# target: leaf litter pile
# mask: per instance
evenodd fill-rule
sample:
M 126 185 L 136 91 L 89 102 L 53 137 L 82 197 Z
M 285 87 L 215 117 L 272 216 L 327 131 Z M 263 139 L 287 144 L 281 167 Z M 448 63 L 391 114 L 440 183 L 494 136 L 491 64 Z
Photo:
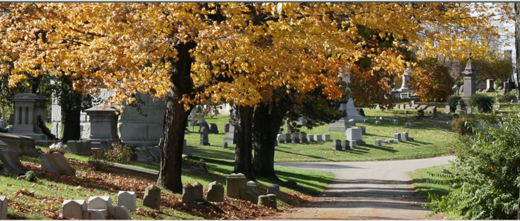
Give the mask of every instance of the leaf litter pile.
M 26 167 L 36 173 L 39 178 L 54 182 L 75 186 L 78 191 L 87 191 L 94 192 L 95 189 L 99 189 L 117 194 L 118 191 L 135 191 L 137 198 L 143 198 L 146 187 L 156 183 L 150 179 L 135 178 L 124 175 L 100 172 L 96 171 L 91 171 L 86 163 L 69 159 L 70 163 L 76 168 L 81 168 L 84 170 L 76 172 L 76 177 L 70 176 L 61 176 L 41 170 L 40 165 L 35 163 L 23 162 Z M 222 212 L 215 210 L 191 209 L 186 205 L 182 203 L 180 197 L 170 193 L 161 192 L 161 210 L 157 210 L 146 207 L 138 207 L 135 213 L 147 217 L 154 219 L 160 218 L 165 215 L 162 211 L 167 208 L 184 211 L 208 219 L 257 219 L 263 217 L 275 215 L 276 210 L 271 208 L 255 204 L 245 200 L 228 198 L 226 196 L 224 202 L 212 202 L 213 205 L 219 208 Z M 64 219 L 61 215 L 61 205 L 64 199 L 56 196 L 45 196 L 36 194 L 26 189 L 21 189 L 14 193 L 18 202 L 11 200 L 8 205 L 9 209 L 13 211 L 17 214 L 38 213 L 43 213 L 44 216 L 51 219 Z M 312 197 L 301 194 L 291 194 L 280 192 L 281 196 L 287 199 L 292 206 L 300 206 L 313 200 Z M 24 214 L 17 217 L 8 217 L 12 219 L 25 219 Z M 58 185 L 49 185 L 49 188 L 57 188 L 59 191 Z M 32 205 L 45 205 L 39 207 Z M 265 192 L 265 187 L 261 187 Z

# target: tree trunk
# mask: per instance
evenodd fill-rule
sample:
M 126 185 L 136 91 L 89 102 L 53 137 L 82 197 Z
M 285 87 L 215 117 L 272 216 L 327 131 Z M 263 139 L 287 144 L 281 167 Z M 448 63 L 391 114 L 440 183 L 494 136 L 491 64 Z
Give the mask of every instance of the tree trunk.
M 80 109 L 76 109 L 70 110 L 62 107 L 61 111 L 62 117 L 62 137 L 61 139 L 63 143 L 67 143 L 68 140 L 79 140 L 81 139 L 81 135 L 80 120 L 81 111 Z
M 250 180 L 255 180 L 252 171 L 252 138 L 253 116 L 253 108 L 250 106 L 239 106 L 238 109 L 239 122 L 237 126 L 238 126 L 238 134 L 235 156 L 235 164 L 234 173 L 242 173 Z
M 515 39 L 516 59 L 516 71 L 515 69 L 516 75 L 516 85 L 520 86 L 520 35 L 520 3 L 515 3 Z M 516 98 L 518 101 L 519 104 L 520 102 L 520 89 L 518 86 L 516 89 Z
M 261 176 L 276 181 L 280 181 L 277 177 L 274 170 L 274 161 L 276 137 L 286 114 L 286 109 L 279 106 L 274 107 L 270 110 L 269 105 L 262 104 L 257 108 L 255 109 L 253 121 L 253 140 L 254 154 L 253 167 L 255 176 Z
M 175 46 L 178 53 L 178 60 L 170 57 L 170 61 L 173 65 L 170 81 L 172 82 L 171 90 L 165 98 L 166 108 L 164 120 L 164 127 L 162 153 L 161 163 L 157 185 L 170 190 L 176 193 L 182 193 L 181 167 L 182 163 L 182 154 L 184 138 L 184 132 L 186 127 L 189 114 L 193 106 L 190 106 L 188 110 L 184 110 L 184 103 L 179 103 L 183 95 L 188 95 L 193 96 L 194 90 L 194 85 L 190 75 L 191 73 L 191 67 L 193 59 L 188 51 L 196 47 L 196 43 L 192 42 L 184 43 Z

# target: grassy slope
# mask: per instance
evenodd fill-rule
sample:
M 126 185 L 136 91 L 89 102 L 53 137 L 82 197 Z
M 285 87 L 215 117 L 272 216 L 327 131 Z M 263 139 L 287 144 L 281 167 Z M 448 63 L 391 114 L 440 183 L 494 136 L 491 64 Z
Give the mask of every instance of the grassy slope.
M 382 125 L 376 125 L 369 123 L 357 123 L 358 126 L 365 126 L 368 134 L 363 136 L 363 140 L 368 144 L 350 151 L 334 151 L 331 147 L 333 142 L 317 142 L 306 144 L 280 144 L 276 149 L 275 158 L 275 162 L 315 162 L 338 161 L 361 161 L 406 159 L 423 158 L 437 156 L 448 153 L 449 149 L 453 142 L 455 134 L 451 129 L 449 125 L 436 123 L 420 120 L 415 120 L 415 115 L 414 111 L 407 111 L 411 113 L 405 114 L 403 110 L 387 111 L 365 109 L 366 118 L 372 122 L 375 120 L 375 116 L 384 116 L 399 119 L 399 123 L 393 123 L 389 121 L 382 121 Z M 209 134 L 210 146 L 203 146 L 199 145 L 200 135 L 196 132 L 194 132 L 186 136 L 187 144 L 193 149 L 194 155 L 206 159 L 218 159 L 223 158 L 230 159 L 234 159 L 234 149 L 235 145 L 230 145 L 229 149 L 223 149 L 222 145 L 225 134 L 223 131 L 223 127 L 229 117 L 226 116 L 220 116 L 216 118 L 205 119 L 209 122 L 218 124 L 220 134 Z M 416 140 L 390 144 L 385 144 L 381 147 L 374 146 L 375 139 L 386 139 L 393 138 L 395 133 L 406 132 Z M 345 134 L 341 132 L 328 131 L 328 124 L 311 129 L 302 128 L 302 132 L 309 134 L 320 134 L 327 133 L 331 135 L 331 139 L 345 139 Z M 438 119 L 451 120 L 450 116 L 439 115 Z M 412 127 L 404 126 L 406 122 L 412 122 L 416 125 Z M 198 127 L 189 127 L 190 131 L 196 131 Z

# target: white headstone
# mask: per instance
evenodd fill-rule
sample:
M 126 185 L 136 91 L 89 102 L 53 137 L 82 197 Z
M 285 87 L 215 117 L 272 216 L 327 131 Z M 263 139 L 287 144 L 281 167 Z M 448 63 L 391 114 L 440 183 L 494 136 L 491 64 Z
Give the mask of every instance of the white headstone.
M 136 196 L 135 192 L 129 191 L 119 191 L 118 196 L 118 201 L 117 206 L 124 206 L 130 211 L 135 211 L 136 209 Z
M 348 140 L 352 140 L 361 141 L 362 139 L 362 129 L 357 127 L 352 127 L 354 128 L 348 128 L 346 132 L 346 136 Z
M 84 200 L 64 200 L 63 204 L 62 205 L 62 215 L 64 218 L 73 219 L 84 219 L 83 216 L 83 211 L 87 211 L 87 205 Z

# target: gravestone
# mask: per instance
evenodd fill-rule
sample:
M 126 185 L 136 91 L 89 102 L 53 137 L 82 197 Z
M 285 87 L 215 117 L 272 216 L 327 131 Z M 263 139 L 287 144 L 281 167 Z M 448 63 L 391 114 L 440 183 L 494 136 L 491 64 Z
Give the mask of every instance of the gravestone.
M 246 184 L 246 189 L 245 196 L 243 197 L 244 199 L 253 203 L 257 204 L 258 200 L 258 197 L 261 195 L 259 191 L 258 190 L 257 184 L 253 181 L 248 181 Z
M 228 147 L 228 143 L 226 142 L 224 142 L 222 147 L 225 149 L 229 148 Z
M 118 116 L 114 113 L 119 109 L 112 107 L 108 107 L 104 108 L 100 105 L 92 107 L 86 110 L 85 111 L 88 116 L 90 120 L 90 133 L 89 140 L 91 140 L 93 147 L 101 147 L 101 141 L 105 142 L 106 140 L 110 143 L 115 142 L 120 142 L 117 128 Z
M 62 214 L 63 218 L 72 219 L 76 219 L 80 220 L 85 219 L 83 213 L 84 215 L 84 211 L 87 211 L 87 205 L 84 200 L 65 200 L 62 204 Z M 1 216 L 0 219 L 2 219 Z
M 205 127 L 201 127 L 200 140 L 200 145 L 206 146 L 210 145 L 209 140 L 208 133 L 208 129 Z
M 42 152 L 40 149 L 35 146 L 35 139 L 31 137 L 28 136 L 18 135 L 7 133 L 0 133 L 0 140 L 4 142 L 1 146 L 6 146 L 11 150 L 15 152 L 19 155 L 38 157 Z
M 269 206 L 274 209 L 277 209 L 277 198 L 275 194 L 267 194 L 267 196 L 269 200 Z
M 113 214 L 112 212 L 111 217 L 112 219 L 116 219 L 131 220 L 132 218 L 132 217 L 129 209 L 124 206 L 117 206 L 113 208 Z
M 258 204 L 261 205 L 269 207 L 270 205 L 268 196 L 264 195 L 260 195 L 258 198 Z
M 154 185 L 149 185 L 145 190 L 144 196 L 143 199 L 143 205 L 154 209 L 160 209 L 161 201 L 161 189 L 158 187 Z
M 183 188 L 181 202 L 185 204 L 190 204 L 195 202 L 195 197 L 196 193 L 195 192 L 195 188 L 189 183 L 188 183 L 183 186 Z
M 342 149 L 341 140 L 337 139 L 335 139 L 332 146 L 332 149 L 341 151 Z
M 366 127 L 362 126 L 359 126 L 360 129 L 361 127 L 362 135 L 366 135 Z
M 71 176 L 75 176 L 76 171 L 69 163 L 62 153 L 56 152 L 55 151 L 52 155 L 52 156 L 57 163 L 59 167 L 65 171 L 65 175 Z
M 466 106 L 470 106 L 469 103 L 469 99 L 474 93 L 475 95 L 475 76 L 473 67 L 471 62 L 472 60 L 471 55 L 470 53 L 470 57 L 463 72 L 462 73 L 464 76 L 464 93 L 462 99 L 466 105 Z
M 375 126 L 376 125 L 380 125 L 381 123 L 381 121 L 374 121 Z
M 20 161 L 17 154 L 14 151 L 10 150 L 0 150 L 0 161 L 2 161 L 3 165 L 3 173 L 8 174 L 18 175 L 22 175 L 26 173 L 28 170 Z
M 414 124 L 410 122 L 406 122 L 405 125 L 409 127 L 411 127 L 416 126 Z
M 356 145 L 357 144 L 362 145 L 362 132 L 361 128 L 355 127 L 347 129 L 346 134 L 347 141 L 348 140 L 353 141 L 357 141 Z
M 1 196 L 0 194 L 0 220 L 7 220 L 8 204 L 8 198 L 5 196 Z
M 248 181 L 245 175 L 241 173 L 239 173 L 237 174 L 238 180 L 237 180 L 239 188 L 238 190 L 240 198 L 241 199 L 245 199 L 245 195 L 247 188 L 247 183 Z
M 217 202 L 223 202 L 224 200 L 224 188 L 222 184 L 216 181 L 215 181 L 211 183 L 210 182 L 208 189 L 207 199 L 208 201 Z
M 350 150 L 351 148 L 350 149 L 350 144 L 349 140 L 345 140 L 341 143 L 344 145 L 342 145 L 345 150 Z
M 494 79 L 487 79 L 486 82 L 486 86 L 487 86 L 485 90 L 485 92 L 493 92 L 495 91 L 494 86 Z
M 202 184 L 198 183 L 200 182 L 195 182 L 193 186 L 194 192 L 192 193 L 194 193 L 193 197 L 195 201 L 199 201 L 204 199 L 203 196 L 203 188 Z
M 108 196 L 93 196 L 88 199 L 88 210 L 94 210 L 99 211 L 103 213 L 105 217 L 108 217 L 109 215 L 109 210 L 112 209 L 112 201 L 110 197 Z
M 331 134 L 323 134 L 323 137 L 324 141 L 332 141 L 330 135 Z
M 119 191 L 118 193 L 117 200 L 118 198 L 117 206 L 124 206 L 130 211 L 136 211 L 136 196 L 135 192 L 131 191 Z
M 240 191 L 239 193 L 240 187 L 240 176 L 234 173 L 232 173 L 226 177 L 226 181 L 227 195 L 229 198 L 233 198 L 238 199 L 240 198 Z
M 280 190 L 280 186 L 276 184 L 274 184 L 268 187 L 267 188 L 267 194 L 272 194 L 279 195 Z
M 314 137 L 315 138 L 314 134 L 308 134 L 307 136 L 307 140 L 310 142 L 314 142 L 315 141 Z
M 315 141 L 319 141 L 317 142 L 322 141 L 323 141 L 323 136 L 320 134 L 315 134 Z
M 230 130 L 226 133 L 226 137 L 224 138 L 223 142 L 227 142 L 229 144 L 236 144 L 237 142 L 237 137 L 238 139 L 237 132 L 238 132 L 233 125 L 230 124 L 229 129 Z
M 401 134 L 399 133 L 395 133 L 394 136 L 394 140 L 397 142 L 401 142 Z
M 98 210 L 86 210 L 88 211 L 83 211 L 83 219 L 96 220 L 105 220 L 105 214 L 102 212 Z
M 382 146 L 382 140 L 378 139 L 375 139 L 375 146 Z
M 67 143 L 67 147 L 70 153 L 72 153 L 78 155 L 90 155 L 91 153 L 91 141 L 87 140 L 68 140 Z
M 302 132 L 300 134 L 301 143 L 308 143 L 309 141 L 306 133 Z
M 298 133 L 292 133 L 291 138 L 292 136 L 292 143 L 301 143 L 300 136 L 300 134 Z
M 47 115 L 46 112 L 46 106 L 47 100 L 45 96 L 31 93 L 21 93 L 15 95 L 12 100 L 14 104 L 14 120 L 11 133 L 15 134 L 28 136 L 34 138 L 36 143 L 45 143 L 48 139 L 47 135 L 44 134 L 42 129 L 38 124 L 44 123 L 43 120 Z

